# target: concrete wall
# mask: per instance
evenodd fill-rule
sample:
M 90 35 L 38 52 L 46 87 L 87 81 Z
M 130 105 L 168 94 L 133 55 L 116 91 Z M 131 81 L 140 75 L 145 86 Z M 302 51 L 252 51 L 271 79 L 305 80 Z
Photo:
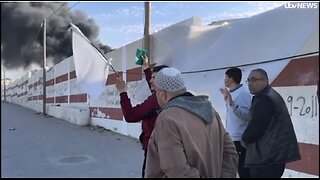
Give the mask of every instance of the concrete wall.
M 81 126 L 90 124 L 90 113 L 86 93 L 82 92 L 76 84 L 76 80 L 73 61 L 72 57 L 70 57 L 51 68 L 46 70 L 46 114 L 62 119 Z M 43 112 L 43 81 L 42 79 L 43 73 L 42 69 L 37 71 L 29 72 L 21 78 L 17 80 L 8 87 L 8 102 L 15 103 L 29 108 L 39 112 Z

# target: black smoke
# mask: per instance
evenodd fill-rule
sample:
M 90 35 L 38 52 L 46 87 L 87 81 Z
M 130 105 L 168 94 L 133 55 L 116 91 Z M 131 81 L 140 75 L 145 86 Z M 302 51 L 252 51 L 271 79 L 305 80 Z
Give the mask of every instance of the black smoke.
M 28 67 L 31 63 L 35 63 L 41 66 L 43 62 L 43 28 L 40 28 L 40 24 L 42 23 L 44 18 L 48 18 L 46 28 L 46 48 L 47 58 L 53 60 L 52 63 L 56 64 L 68 57 L 72 55 L 72 40 L 71 31 L 68 31 L 70 21 L 77 26 L 89 40 L 99 48 L 101 53 L 106 53 L 112 50 L 108 45 L 103 45 L 97 38 L 99 34 L 99 28 L 93 19 L 89 19 L 87 15 L 80 11 L 71 12 L 69 5 L 62 2 L 1 2 L 1 60 L 5 67 L 9 69 L 20 67 Z M 57 13 L 53 13 L 58 9 Z M 38 36 L 35 35 L 39 32 Z

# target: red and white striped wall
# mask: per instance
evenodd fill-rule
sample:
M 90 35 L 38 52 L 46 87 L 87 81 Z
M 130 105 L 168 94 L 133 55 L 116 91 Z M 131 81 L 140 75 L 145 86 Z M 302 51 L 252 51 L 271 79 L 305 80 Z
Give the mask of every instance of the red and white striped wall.
M 272 86 L 280 93 L 287 104 L 288 109 L 292 119 L 299 144 L 300 151 L 302 158 L 301 160 L 288 164 L 286 174 L 289 177 L 295 177 L 302 173 L 302 177 L 308 175 L 312 178 L 312 175 L 319 176 L 319 103 L 317 95 L 317 87 L 319 79 L 319 55 L 315 56 L 307 57 L 292 60 L 283 70 L 272 83 Z

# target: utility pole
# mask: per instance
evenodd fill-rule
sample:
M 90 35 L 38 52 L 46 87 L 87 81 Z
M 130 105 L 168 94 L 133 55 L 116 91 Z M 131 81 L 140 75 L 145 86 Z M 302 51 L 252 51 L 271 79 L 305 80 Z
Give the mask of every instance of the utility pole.
M 6 102 L 6 84 L 5 71 L 5 67 L 3 66 L 4 77 L 3 81 L 4 85 L 4 91 L 3 89 L 4 93 L 4 102 Z
M 152 62 L 153 60 L 151 51 L 151 44 L 150 27 L 150 12 L 151 6 L 150 2 L 145 2 L 145 19 L 144 36 L 144 46 L 146 47 L 144 47 L 147 51 L 148 52 L 149 62 L 147 63 L 152 64 L 151 60 Z
M 43 115 L 46 115 L 46 19 L 44 19 L 43 24 L 43 33 L 44 31 L 43 37 L 44 35 L 43 42 L 44 52 L 43 69 L 43 83 L 42 81 L 43 85 Z

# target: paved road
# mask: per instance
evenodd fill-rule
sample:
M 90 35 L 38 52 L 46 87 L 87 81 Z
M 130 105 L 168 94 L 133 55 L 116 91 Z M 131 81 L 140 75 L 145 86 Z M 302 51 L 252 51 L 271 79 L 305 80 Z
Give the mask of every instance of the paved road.
M 137 139 L 125 136 L 105 130 L 102 128 L 96 128 L 89 126 L 82 127 L 71 124 L 66 121 L 48 116 L 44 116 L 29 109 L 14 104 L 2 103 L 1 106 L 1 176 L 4 177 L 141 177 L 141 168 L 143 160 L 143 152 Z

